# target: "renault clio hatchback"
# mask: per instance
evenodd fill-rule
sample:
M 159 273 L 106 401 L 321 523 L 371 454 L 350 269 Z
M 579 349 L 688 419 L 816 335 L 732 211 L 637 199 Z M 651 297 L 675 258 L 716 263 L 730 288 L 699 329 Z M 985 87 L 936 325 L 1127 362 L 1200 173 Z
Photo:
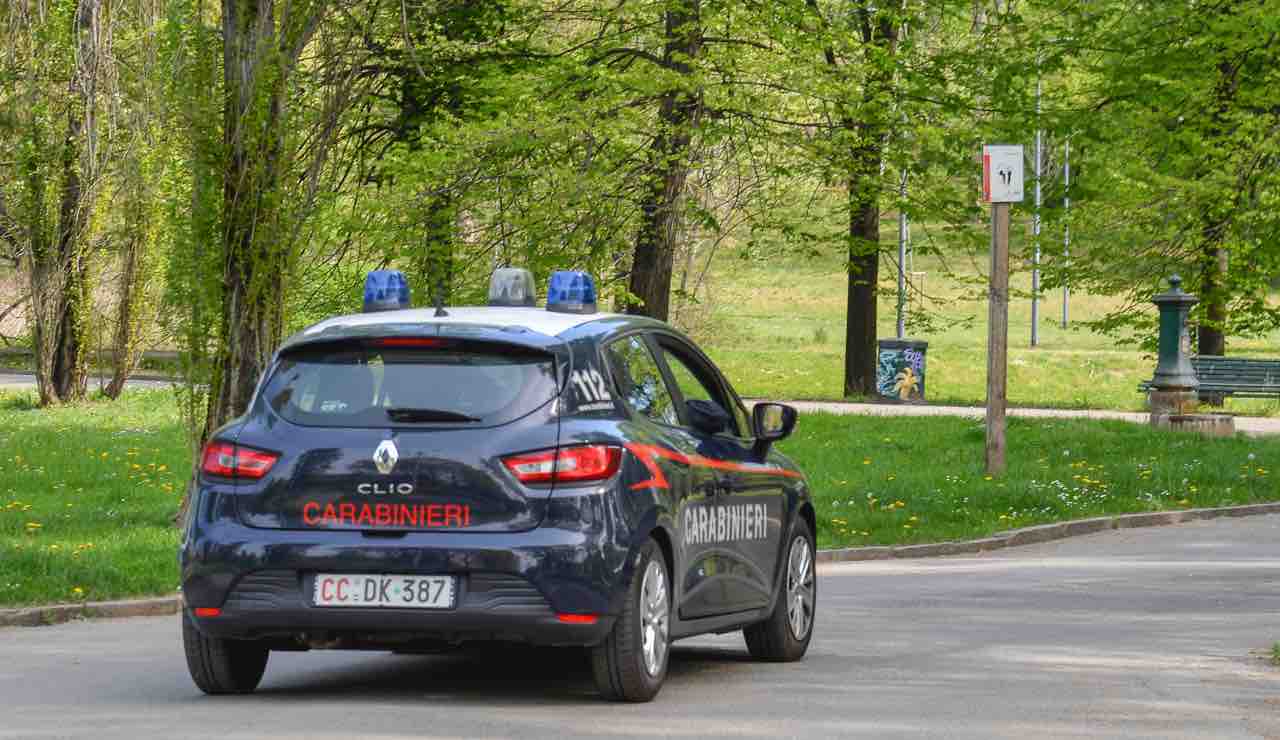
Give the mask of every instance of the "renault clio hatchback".
M 288 339 L 275 355 L 244 415 L 214 433 L 203 452 L 180 548 L 183 640 L 191 677 L 210 694 L 251 692 L 263 676 L 270 652 L 321 649 L 431 651 L 474 640 L 589 647 L 595 680 L 606 698 L 650 701 L 663 684 L 671 641 L 703 633 L 742 630 L 751 656 L 768 661 L 799 661 L 812 637 L 815 613 L 814 510 L 802 471 L 771 445 L 792 433 L 797 415 L 791 407 L 763 402 L 749 413 L 719 370 L 685 335 L 656 319 L 596 312 L 594 284 L 584 273 L 555 273 L 544 308 L 534 307 L 532 278 L 522 270 L 498 270 L 488 306 L 406 310 L 408 289 L 398 272 L 371 273 L 366 289 L 366 313 L 325 320 Z

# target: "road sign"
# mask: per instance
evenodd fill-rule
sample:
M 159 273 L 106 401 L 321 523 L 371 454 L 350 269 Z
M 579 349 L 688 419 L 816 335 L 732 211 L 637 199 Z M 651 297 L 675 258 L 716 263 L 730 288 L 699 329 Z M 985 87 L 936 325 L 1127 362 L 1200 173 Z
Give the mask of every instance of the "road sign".
M 1023 149 L 1022 145 L 983 145 L 983 200 L 987 203 L 1008 203 L 1021 202 L 1023 198 L 1023 182 L 1024 178 Z

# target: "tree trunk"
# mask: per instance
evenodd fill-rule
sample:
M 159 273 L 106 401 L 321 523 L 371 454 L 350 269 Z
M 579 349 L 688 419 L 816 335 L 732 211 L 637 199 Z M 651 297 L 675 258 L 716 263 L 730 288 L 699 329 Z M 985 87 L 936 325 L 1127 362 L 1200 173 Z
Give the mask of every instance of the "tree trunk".
M 1225 337 L 1229 292 L 1231 288 L 1228 284 L 1228 251 L 1223 245 L 1225 225 L 1230 217 L 1219 204 L 1209 203 L 1202 214 L 1201 245 L 1201 299 L 1203 318 L 1197 329 L 1197 352 L 1202 355 L 1225 355 Z M 1229 145 L 1222 143 L 1228 134 L 1227 116 L 1234 103 L 1238 87 L 1238 70 L 1231 61 L 1223 60 L 1217 63 L 1218 79 L 1215 89 L 1215 106 L 1209 129 L 1210 150 L 1229 151 Z M 1208 164 L 1206 176 L 1221 164 L 1215 162 Z M 1229 4 L 1223 11 L 1230 11 Z
M 689 169 L 689 150 L 702 107 L 701 93 L 684 90 L 670 90 L 663 95 L 659 111 L 659 130 L 650 147 L 647 168 L 649 187 L 641 203 L 641 224 L 636 238 L 628 290 L 642 302 L 628 306 L 628 312 L 665 320 L 669 317 L 671 282 L 675 249 L 680 229 L 680 207 Z M 700 0 L 684 0 L 678 4 L 673 3 L 666 13 L 666 42 L 663 59 L 664 66 L 685 75 L 692 74 L 691 62 L 700 55 L 702 47 L 702 31 L 700 23 Z
M 113 344 L 113 374 L 104 392 L 111 399 L 118 398 L 128 379 L 136 369 L 143 355 L 147 333 L 145 329 L 154 322 L 156 302 L 154 295 L 154 287 L 150 284 L 151 264 L 154 258 L 151 226 L 146 209 L 151 206 L 140 199 L 145 195 L 140 192 L 127 196 L 134 201 L 124 206 L 132 212 L 125 218 L 130 235 L 123 253 L 123 263 L 118 289 L 120 296 L 116 314 L 116 326 Z
M 221 322 L 203 438 L 246 410 L 258 380 L 282 335 L 285 288 L 289 265 L 287 245 L 283 243 L 286 230 L 281 227 L 283 209 L 280 174 L 285 108 L 285 83 L 292 60 L 279 58 L 281 51 L 273 48 L 277 41 L 274 1 L 223 0 L 224 85 L 224 149 L 225 163 L 222 212 L 224 266 Z
M 1228 251 L 1218 244 L 1207 248 L 1201 283 L 1204 320 L 1199 323 L 1197 330 L 1197 354 L 1221 356 L 1225 354 L 1225 323 L 1227 318 L 1226 295 L 1226 281 L 1228 266 Z
M 79 0 L 74 17 L 75 57 L 68 89 L 67 129 L 61 146 L 58 224 L 52 245 L 33 237 L 30 270 L 37 385 L 41 405 L 84 399 L 87 389 L 89 320 L 92 314 L 92 279 L 88 233 L 98 175 L 97 137 L 97 84 L 101 58 L 101 0 Z
M 421 287 L 422 292 L 417 301 L 418 305 L 435 306 L 438 300 L 447 306 L 453 298 L 454 276 L 454 260 L 459 231 L 457 207 L 447 196 L 437 196 L 427 202 L 425 218 L 425 242 L 417 266 L 418 278 L 413 282 Z
M 870 395 L 875 392 L 878 355 L 877 343 L 880 198 L 882 190 L 881 167 L 885 143 L 889 128 L 893 78 L 890 64 L 879 64 L 864 88 L 860 122 L 845 119 L 844 127 L 857 135 L 855 147 L 851 153 L 849 175 L 847 184 L 850 225 L 845 351 L 844 396 Z M 896 52 L 898 29 L 889 14 L 884 13 L 863 28 L 863 44 L 869 47 L 869 53 L 877 53 L 892 57 Z M 829 64 L 834 56 L 828 53 Z
M 880 147 L 876 145 L 863 155 L 861 174 L 848 182 L 850 213 L 850 241 L 848 249 L 848 271 L 844 395 L 849 397 L 875 393 L 878 355 L 877 342 L 879 250 L 879 171 Z M 872 164 L 873 168 L 869 173 L 866 168 Z

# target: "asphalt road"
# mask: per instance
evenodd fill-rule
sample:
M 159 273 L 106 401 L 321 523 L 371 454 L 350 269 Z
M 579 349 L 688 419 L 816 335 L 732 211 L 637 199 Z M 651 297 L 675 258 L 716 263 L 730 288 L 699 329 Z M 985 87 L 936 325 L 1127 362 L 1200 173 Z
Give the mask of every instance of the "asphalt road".
M 1271 644 L 1280 638 L 1280 515 L 1111 532 L 977 557 L 832 565 L 821 570 L 818 631 L 805 662 L 787 666 L 749 663 L 738 634 L 678 643 L 665 691 L 649 705 L 613 705 L 597 700 L 582 652 L 510 649 L 432 657 L 341 653 L 274 654 L 262 687 L 253 697 L 212 698 L 199 695 L 185 673 L 176 618 L 150 618 L 0 630 L 0 737 L 174 738 L 338 738 L 666 736 L 934 738 L 1280 738 L 1280 670 L 1265 658 Z
M 0 391 L 7 390 L 30 390 L 36 387 L 35 377 L 32 373 L 5 371 L 0 371 Z M 127 381 L 126 388 L 166 388 L 172 386 L 173 382 L 166 380 L 142 379 L 132 379 Z M 101 386 L 105 386 L 109 378 L 98 376 L 91 376 L 89 380 L 89 390 L 96 390 Z

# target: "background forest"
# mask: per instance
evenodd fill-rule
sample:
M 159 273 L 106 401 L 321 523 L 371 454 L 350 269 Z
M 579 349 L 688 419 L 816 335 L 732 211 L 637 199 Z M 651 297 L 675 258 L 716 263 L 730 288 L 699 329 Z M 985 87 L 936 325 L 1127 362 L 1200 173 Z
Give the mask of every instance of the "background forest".
M 1090 347 L 1145 342 L 1153 336 L 1148 299 L 1174 271 L 1203 299 L 1193 314 L 1200 353 L 1224 354 L 1227 340 L 1264 341 L 1280 322 L 1269 288 L 1279 271 L 1280 0 L 901 0 L 890 5 L 824 0 L 0 0 L 0 333 L 5 344 L 31 348 L 42 405 L 82 399 L 99 349 L 113 374 L 104 392 L 115 397 L 148 348 L 176 349 L 193 442 L 241 411 L 274 346 L 288 333 L 330 314 L 357 311 L 364 272 L 389 265 L 409 272 L 416 304 L 479 302 L 494 266 L 527 266 L 542 285 L 551 269 L 589 269 L 613 308 L 672 319 L 743 367 L 747 392 L 834 397 L 863 395 L 874 389 L 875 345 L 898 271 L 896 229 L 910 223 L 912 263 L 929 264 L 929 281 L 908 280 L 908 332 L 940 340 L 965 334 L 974 317 L 956 302 L 979 293 L 988 237 L 975 157 L 983 143 L 1043 143 L 1042 209 L 1025 202 L 1014 214 L 1029 226 L 1014 242 L 1019 272 L 1040 252 L 1039 293 L 1068 287 L 1096 307 L 1075 325 Z M 750 330 L 812 309 L 833 320 L 830 374 L 801 385 L 774 382 L 748 354 Z M 746 294 L 737 321 L 716 314 L 729 284 Z M 830 344 L 825 323 L 789 340 L 791 348 Z

